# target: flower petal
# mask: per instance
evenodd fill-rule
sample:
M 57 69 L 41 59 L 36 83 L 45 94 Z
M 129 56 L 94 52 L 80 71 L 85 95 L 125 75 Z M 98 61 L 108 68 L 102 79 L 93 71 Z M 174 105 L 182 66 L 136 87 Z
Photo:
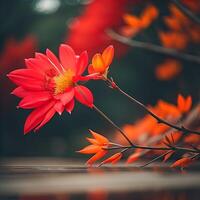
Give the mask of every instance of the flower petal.
M 64 110 L 65 107 L 64 106 L 61 101 L 57 101 L 54 106 L 54 108 L 57 112 L 60 116 Z
M 74 89 L 70 89 L 70 90 L 64 93 L 60 96 L 60 99 L 62 103 L 64 106 L 70 102 L 74 96 Z
M 21 86 L 26 89 L 35 90 L 44 90 L 44 77 L 40 74 L 35 71 L 31 69 L 18 69 L 13 71 L 7 75 L 9 79 L 15 83 L 17 85 Z
M 188 112 L 190 109 L 192 105 L 192 97 L 190 96 L 188 96 L 185 101 L 185 112 Z
M 45 92 L 35 92 L 31 94 L 30 94 L 22 99 L 19 104 L 19 106 L 20 108 L 29 109 L 38 107 L 42 105 L 51 99 L 52 97 L 48 91 L 43 91 Z
M 194 161 L 192 159 L 188 157 L 183 157 L 185 158 L 182 158 L 174 162 L 171 166 L 172 167 L 179 167 L 183 168 L 186 167 L 192 163 Z
M 52 64 L 56 66 L 59 71 L 62 72 L 64 70 L 58 59 L 53 52 L 48 49 L 46 50 L 46 54 Z
M 106 69 L 107 65 L 106 67 L 103 59 L 101 55 L 101 54 L 98 53 L 97 55 L 96 53 L 92 59 L 92 65 L 95 72 L 104 73 Z
M 120 152 L 117 153 L 108 158 L 102 162 L 101 163 L 100 165 L 108 163 L 110 163 L 114 164 L 120 160 L 122 156 L 122 153 Z
M 103 52 L 102 57 L 105 65 L 108 66 L 110 65 L 113 59 L 114 53 L 114 49 L 112 45 L 108 46 Z
M 76 56 L 74 51 L 70 46 L 63 44 L 61 44 L 59 48 L 59 56 L 62 66 L 66 69 L 70 69 L 76 73 Z
M 86 162 L 87 165 L 91 165 L 95 162 L 103 157 L 108 151 L 104 150 L 102 150 L 98 152 L 93 156 Z
M 93 106 L 93 95 L 91 91 L 87 88 L 84 86 L 77 86 L 74 88 L 75 94 L 75 98 L 81 103 L 87 106 L 92 108 Z
M 76 74 L 79 75 L 81 75 L 85 70 L 88 64 L 88 56 L 87 51 L 84 51 L 84 53 L 83 51 L 78 59 L 77 64 L 76 66 L 77 70 Z
M 86 154 L 94 154 L 100 151 L 101 149 L 99 146 L 95 145 L 89 145 L 84 148 L 78 151 L 79 153 Z
M 10 93 L 18 97 L 23 98 L 31 93 L 23 88 L 23 87 L 20 86 L 16 88 Z
M 39 126 L 38 126 L 33 130 L 36 131 L 38 130 L 48 122 L 49 122 L 56 112 L 57 111 L 53 108 L 51 108 L 46 114 L 43 119 L 41 123 L 40 122 Z
M 91 74 L 96 73 L 94 69 L 92 64 L 91 63 L 88 67 L 88 73 Z
M 97 145 L 99 145 L 99 143 L 96 139 L 90 138 L 87 137 L 86 140 L 92 144 Z
M 37 108 L 33 111 L 30 114 L 27 118 L 24 126 L 24 134 L 26 134 L 36 127 L 39 123 L 41 123 L 47 112 L 51 109 L 55 102 L 54 101 L 50 101 L 50 102 L 44 105 Z
M 75 103 L 74 99 L 72 99 L 65 107 L 66 111 L 71 114 L 72 111 L 74 107 Z
M 90 132 L 96 140 L 97 142 L 98 140 L 98 143 L 102 145 L 109 144 L 109 140 L 105 137 L 91 130 L 89 130 Z

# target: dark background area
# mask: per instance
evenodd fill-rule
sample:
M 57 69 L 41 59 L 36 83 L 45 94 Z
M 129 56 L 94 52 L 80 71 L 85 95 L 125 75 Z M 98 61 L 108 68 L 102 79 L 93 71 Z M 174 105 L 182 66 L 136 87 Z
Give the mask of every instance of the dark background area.
M 27 116 L 30 111 L 16 108 L 19 99 L 9 94 L 16 87 L 6 77 L 7 73 L 21 66 L 1 66 L 1 95 L 0 99 L 1 103 L 0 136 L 0 153 L 2 157 L 11 156 L 42 156 L 79 157 L 80 155 L 74 152 L 81 148 L 86 144 L 85 139 L 89 134 L 88 129 L 92 129 L 108 136 L 112 134 L 112 127 L 92 110 L 77 103 L 75 108 L 71 115 L 63 112 L 62 116 L 57 115 L 45 126 L 36 133 L 32 132 L 24 136 L 23 133 L 23 125 Z M 89 1 L 73 0 L 57 1 L 57 8 L 54 4 L 54 9 L 44 10 L 39 6 L 42 1 L 38 0 L 18 0 L 12 1 L 0 0 L 0 52 L 4 51 L 5 43 L 7 39 L 11 37 L 20 41 L 29 34 L 34 35 L 37 39 L 37 51 L 44 52 L 47 47 L 57 53 L 59 44 L 63 42 L 68 32 L 67 24 L 74 17 L 80 14 Z M 191 94 L 195 103 L 199 99 L 200 71 L 200 66 L 194 63 L 188 62 L 182 62 L 183 68 L 183 72 L 175 79 L 168 81 L 161 81 L 157 80 L 154 74 L 155 66 L 163 60 L 166 56 L 139 49 L 131 48 L 124 57 L 115 58 L 113 63 L 110 69 L 110 73 L 119 84 L 123 88 L 129 93 L 133 95 L 146 104 L 154 104 L 160 99 L 175 103 L 178 92 L 186 95 Z M 117 93 L 106 87 L 104 83 L 98 81 L 96 82 L 89 82 L 88 87 L 94 92 L 95 103 L 117 123 L 120 125 L 127 123 L 131 123 L 143 115 L 143 111 L 136 105 L 131 104 L 127 99 Z M 157 30 L 166 28 L 163 23 L 161 16 L 149 29 L 148 29 L 139 34 L 135 39 L 143 41 L 148 41 L 159 44 L 157 34 Z M 158 1 L 151 1 L 157 5 L 160 11 L 160 16 L 168 15 L 168 1 Z M 188 52 L 199 52 L 199 46 L 189 46 Z M 139 12 L 140 7 L 134 7 L 132 11 Z

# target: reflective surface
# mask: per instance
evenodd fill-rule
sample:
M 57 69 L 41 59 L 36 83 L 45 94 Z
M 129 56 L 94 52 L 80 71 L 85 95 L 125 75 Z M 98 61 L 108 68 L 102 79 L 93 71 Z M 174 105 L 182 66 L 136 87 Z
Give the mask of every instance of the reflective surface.
M 0 199 L 5 200 L 57 200 L 79 199 L 88 200 L 102 200 L 135 199 L 170 200 L 194 200 L 199 199 L 200 193 L 200 179 L 199 166 L 194 166 L 186 171 L 180 171 L 169 168 L 160 163 L 155 164 L 143 169 L 138 168 L 143 163 L 137 163 L 131 166 L 129 165 L 120 164 L 116 166 L 107 166 L 100 168 L 87 168 L 80 162 L 55 159 L 37 159 L 29 159 L 5 160 L 1 162 L 0 169 Z

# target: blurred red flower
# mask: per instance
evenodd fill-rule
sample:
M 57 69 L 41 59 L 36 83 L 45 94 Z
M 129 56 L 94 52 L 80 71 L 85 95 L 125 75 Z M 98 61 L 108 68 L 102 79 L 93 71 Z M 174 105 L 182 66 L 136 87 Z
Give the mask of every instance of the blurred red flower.
M 27 35 L 23 40 L 19 41 L 13 38 L 8 38 L 5 42 L 3 49 L 0 54 L 0 61 L 1 71 L 0 69 L 1 74 L 5 74 L 10 70 L 20 66 L 24 66 L 24 59 L 28 57 L 32 57 L 33 56 L 35 51 L 36 51 L 37 45 L 37 39 L 32 35 Z
M 60 62 L 58 59 L 50 50 L 46 49 L 46 55 L 41 53 L 36 53 L 35 58 L 31 58 L 25 60 L 27 68 L 15 70 L 8 74 L 9 79 L 13 81 L 18 87 L 11 93 L 23 99 L 19 103 L 18 107 L 25 109 L 35 109 L 28 117 L 25 123 L 24 130 L 25 134 L 34 129 L 35 131 L 46 124 L 54 115 L 56 112 L 61 115 L 64 110 L 70 113 L 74 107 L 74 99 L 78 100 L 81 103 L 89 107 L 93 107 L 93 96 L 90 90 L 84 86 L 78 85 L 78 81 L 82 78 L 82 74 L 85 70 L 88 64 L 88 56 L 86 51 L 82 52 L 80 56 L 77 56 L 74 51 L 70 46 L 62 44 L 59 49 L 59 54 Z
M 117 56 L 125 53 L 127 48 L 127 47 L 114 40 L 107 35 L 105 31 L 108 29 L 113 29 L 117 31 L 123 23 L 123 16 L 127 11 L 127 9 L 130 4 L 133 5 L 137 3 L 142 0 L 104 0 L 98 1 L 100 0 L 95 0 L 88 4 L 87 6 L 81 16 L 80 16 L 73 20 L 69 27 L 69 33 L 66 39 L 66 43 L 72 46 L 78 53 L 82 52 L 86 47 L 90 56 L 96 52 L 101 52 L 104 48 L 112 43 L 118 51 L 116 52 Z

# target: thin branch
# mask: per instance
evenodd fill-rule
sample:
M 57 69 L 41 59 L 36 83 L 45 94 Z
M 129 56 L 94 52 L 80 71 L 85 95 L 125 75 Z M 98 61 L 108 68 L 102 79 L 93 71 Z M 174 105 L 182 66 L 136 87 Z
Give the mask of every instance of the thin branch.
M 128 141 L 131 146 L 135 146 L 134 145 L 131 141 L 126 135 L 121 128 L 117 125 L 104 113 L 96 106 L 93 104 L 93 109 L 98 113 L 105 119 L 115 128 L 121 133 L 124 138 Z M 88 102 L 88 100 L 81 89 L 79 88 L 78 88 L 80 93 L 81 93 L 83 97 L 85 100 L 86 101 Z M 78 86 L 78 84 L 75 85 Z
M 191 125 L 195 120 L 198 121 L 200 116 L 199 115 L 200 104 L 199 104 L 194 107 L 183 121 L 178 123 L 178 125 L 182 124 L 186 124 L 187 126 L 191 126 Z M 164 133 L 160 135 L 151 137 L 146 143 L 146 145 L 151 146 L 149 145 L 154 145 L 160 141 L 166 136 L 170 134 L 171 134 L 173 128 L 171 128 Z M 140 153 L 140 157 L 143 156 L 150 151 L 152 150 L 144 149 L 146 150 L 141 151 Z
M 133 146 L 122 146 L 103 148 L 106 150 L 111 150 L 126 149 L 144 149 L 149 150 L 164 151 L 178 151 L 185 152 L 200 153 L 200 149 L 195 149 L 185 148 L 177 146 L 169 147 L 162 147 L 146 146 L 135 145 Z
M 139 167 L 142 168 L 143 168 L 149 165 L 154 162 L 163 157 L 169 153 L 171 152 L 169 151 L 167 151 L 167 152 L 156 157 L 145 164 Z
M 192 12 L 186 7 L 178 0 L 172 0 L 173 3 L 186 15 L 192 20 L 196 23 L 198 23 L 200 26 L 200 18 L 199 18 Z
M 104 113 L 98 108 L 94 105 L 93 107 L 96 112 L 98 113 L 105 119 L 115 128 L 118 130 L 129 143 L 133 148 L 135 146 L 131 141 L 126 135 L 122 129 L 118 126 Z
M 135 47 L 148 50 L 153 52 L 165 55 L 174 57 L 180 59 L 189 61 L 198 63 L 199 65 L 200 63 L 200 57 L 195 55 L 189 54 L 182 52 L 180 52 L 172 48 L 167 48 L 157 45 L 150 43 L 139 41 L 131 39 L 128 38 L 121 35 L 117 33 L 112 30 L 108 30 L 107 33 L 109 36 L 115 40 L 132 47 Z
M 124 91 L 115 83 L 115 89 L 117 90 L 122 94 L 128 98 L 128 99 L 137 104 L 141 107 L 149 114 L 159 122 L 157 123 L 161 123 L 166 125 L 179 131 L 180 131 L 185 134 L 191 133 L 195 134 L 200 135 L 200 132 L 188 129 L 182 126 L 178 126 L 174 124 L 172 124 L 169 122 L 159 117 L 149 109 L 142 103 L 132 96 L 131 96 Z M 113 81 L 107 78 L 106 80 L 111 86 L 113 82 Z

